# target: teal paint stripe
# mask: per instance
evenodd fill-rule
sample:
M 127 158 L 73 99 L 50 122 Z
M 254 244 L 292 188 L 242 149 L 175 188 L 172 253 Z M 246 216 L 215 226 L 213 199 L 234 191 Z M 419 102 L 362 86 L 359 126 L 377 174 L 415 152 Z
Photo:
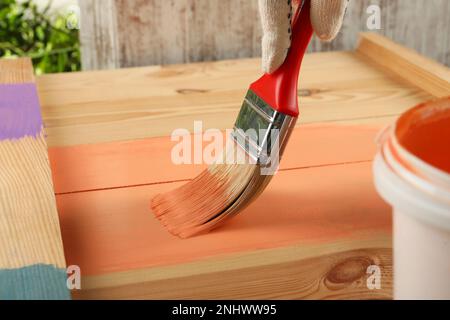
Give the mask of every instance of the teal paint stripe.
M 0 300 L 69 300 L 71 296 L 66 284 L 67 275 L 65 269 L 57 268 L 51 265 L 39 264 L 29 266 L 15 269 L 0 269 Z

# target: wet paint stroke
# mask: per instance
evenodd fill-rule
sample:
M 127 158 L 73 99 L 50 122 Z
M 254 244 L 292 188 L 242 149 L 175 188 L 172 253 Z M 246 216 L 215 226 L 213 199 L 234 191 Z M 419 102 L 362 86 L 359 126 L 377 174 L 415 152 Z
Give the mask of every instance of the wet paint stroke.
M 279 171 L 266 191 L 242 213 L 214 232 L 183 240 L 176 238 L 164 229 L 150 210 L 150 199 L 158 193 L 169 191 L 181 184 L 180 179 L 193 178 L 202 167 L 195 168 L 191 165 L 175 166 L 170 160 L 170 149 L 173 144 L 169 138 L 152 138 L 132 141 L 50 148 L 49 154 L 51 163 L 66 259 L 68 265 L 79 265 L 85 276 L 94 276 L 125 271 L 182 264 L 220 256 L 295 245 L 315 245 L 343 241 L 356 242 L 377 235 L 389 235 L 391 227 L 389 207 L 377 195 L 371 179 L 371 161 L 377 149 L 373 139 L 381 127 L 349 126 L 323 124 L 303 126 L 294 130 Z
M 81 192 L 156 184 L 189 181 L 195 177 L 206 168 L 207 164 L 193 164 L 173 165 L 171 158 L 171 151 L 174 145 L 169 137 L 154 137 L 150 138 L 118 142 L 112 142 L 49 148 L 49 158 L 52 170 L 54 187 L 57 194 Z M 291 136 L 290 141 L 280 165 L 280 171 L 300 168 L 366 161 L 371 161 L 376 151 L 376 145 L 372 141 L 382 126 L 356 126 L 334 125 L 327 124 L 315 125 L 309 124 L 295 129 Z
M 0 84 L 0 140 L 13 139 L 19 139 L 28 136 L 36 137 L 40 134 L 43 128 L 43 123 L 40 111 L 38 96 L 35 84 L 31 83 L 24 83 L 20 84 Z

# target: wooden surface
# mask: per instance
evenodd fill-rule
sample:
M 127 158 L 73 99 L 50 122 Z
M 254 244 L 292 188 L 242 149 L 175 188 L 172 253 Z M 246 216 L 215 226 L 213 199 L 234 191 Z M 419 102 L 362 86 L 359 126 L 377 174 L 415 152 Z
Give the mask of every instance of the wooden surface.
M 389 299 L 391 295 L 392 262 L 390 249 L 370 248 L 336 252 L 336 247 L 327 247 L 323 245 L 317 248 L 292 248 L 260 251 L 255 254 L 246 254 L 217 262 L 217 259 L 176 267 L 155 268 L 104 276 L 88 277 L 86 281 L 89 284 L 86 291 L 74 292 L 75 299 L 247 299 Z M 365 283 L 367 266 L 377 264 L 382 270 L 382 290 L 368 291 Z M 319 256 L 311 257 L 301 256 L 307 250 L 313 250 Z M 380 247 L 388 245 L 389 240 L 379 242 Z M 339 250 L 346 248 L 344 243 L 338 243 Z M 191 274 L 186 274 L 185 270 L 197 270 Z M 372 239 L 370 245 L 375 244 Z M 180 270 L 184 271 L 180 277 Z
M 171 150 L 174 144 L 169 137 L 155 137 L 143 139 L 99 144 L 79 145 L 68 148 L 60 147 L 53 147 L 49 151 L 54 179 L 55 193 L 64 194 L 88 190 L 98 190 L 137 185 L 153 184 L 188 180 L 201 172 L 207 165 L 187 165 L 173 166 L 171 162 Z M 336 164 L 370 162 L 377 146 L 371 140 L 381 125 L 342 125 L 337 127 L 333 124 L 320 123 L 304 125 L 293 131 L 291 143 L 291 148 L 287 149 L 280 167 L 280 171 L 302 168 L 317 167 Z M 312 150 L 300 156 L 296 157 L 297 150 Z M 349 148 L 349 141 L 359 146 L 358 148 Z M 337 149 L 346 149 L 346 152 L 336 152 Z M 302 139 L 306 135 L 309 139 Z
M 192 129 L 194 120 L 202 119 L 204 128 L 225 128 L 234 122 L 249 84 L 260 75 L 258 59 L 246 59 L 194 64 L 123 69 L 111 71 L 85 72 L 67 74 L 45 75 L 38 77 L 39 93 L 50 146 L 125 140 L 148 137 L 170 135 L 175 126 Z M 319 122 L 355 124 L 384 124 L 394 119 L 396 115 L 421 101 L 432 99 L 432 95 L 411 84 L 409 78 L 385 69 L 381 70 L 376 57 L 359 53 L 359 49 L 355 52 L 329 52 L 306 55 L 299 84 L 299 94 L 302 105 L 302 115 L 296 125 Z M 444 73 L 448 74 L 448 68 L 440 66 Z
M 26 58 L 16 60 L 0 60 L 0 200 L 0 300 L 7 299 L 66 299 L 70 297 L 66 282 L 65 261 L 59 223 L 48 158 L 47 150 L 39 107 L 37 91 L 35 86 L 31 61 Z
M 35 81 L 33 72 L 31 68 L 32 68 L 28 59 L 18 59 L 13 61 L 5 59 L 0 59 L 0 75 L 1 83 L 3 84 L 26 83 L 30 83 Z
M 261 30 L 256 0 L 230 0 L 226 1 L 214 0 L 172 0 L 168 1 L 154 0 L 105 0 L 100 3 L 94 0 L 80 0 L 82 18 L 81 38 L 83 66 L 85 70 L 204 61 L 261 56 Z M 450 23 L 448 17 L 450 10 L 450 3 L 446 0 L 358 0 L 350 2 L 343 28 L 337 38 L 332 43 L 324 43 L 314 38 L 309 51 L 353 50 L 358 36 L 358 32 L 368 31 L 367 22 L 369 15 L 366 10 L 371 5 L 379 5 L 381 12 L 381 29 L 375 31 L 446 65 L 450 65 Z
M 390 72 L 394 73 L 435 97 L 445 97 L 449 95 L 450 89 L 450 74 L 449 69 L 444 67 L 434 61 L 419 55 L 415 52 L 390 41 L 388 39 L 379 37 L 373 34 L 367 33 L 362 35 L 358 49 L 358 53 L 362 54 L 377 64 Z
M 58 205 L 66 253 L 69 263 L 83 265 L 82 290 L 72 292 L 78 298 L 390 298 L 392 289 L 390 220 L 389 207 L 376 195 L 371 179 L 371 160 L 375 151 L 375 133 L 409 107 L 432 98 L 432 94 L 386 65 L 382 66 L 361 47 L 360 51 L 310 54 L 306 56 L 299 85 L 302 113 L 278 175 L 265 193 L 248 210 L 215 233 L 183 242 L 167 234 L 153 217 L 148 208 L 151 195 L 172 188 L 197 174 L 201 167 L 184 166 L 165 169 L 171 163 L 167 155 L 172 145 L 167 138 L 173 129 L 183 127 L 191 129 L 193 120 L 204 120 L 204 127 L 227 128 L 233 124 L 248 84 L 259 76 L 259 61 L 252 59 L 183 65 L 39 76 L 38 85 L 48 137 Z M 367 278 L 366 267 L 371 264 L 380 266 L 382 273 L 382 290 L 368 290 L 365 284 Z M 258 242 L 266 230 L 277 230 L 277 240 Z M 249 247 L 238 237 L 232 241 L 218 241 L 227 235 L 249 236 Z M 275 203 L 282 207 L 280 220 L 266 209 Z M 432 83 L 439 83 L 441 73 L 449 70 L 440 65 L 441 72 L 431 72 Z M 173 254 L 188 245 L 191 253 L 187 259 Z M 379 43 L 380 39 L 368 37 L 365 41 Z M 290 190 L 283 199 L 286 188 Z
M 265 193 L 254 204 L 220 229 L 210 234 L 182 240 L 169 234 L 152 215 L 149 209 L 149 199 L 157 193 L 167 191 L 184 183 L 183 178 L 191 179 L 202 169 L 183 166 L 176 169 L 164 150 L 173 145 L 170 140 L 153 138 L 127 142 L 53 148 L 51 156 L 66 255 L 69 263 L 79 265 L 83 273 L 83 290 L 74 292 L 77 298 L 192 298 L 197 297 L 218 298 L 288 297 L 293 298 L 339 297 L 390 298 L 391 260 L 386 254 L 389 247 L 391 221 L 388 206 L 377 196 L 370 178 L 371 162 L 375 149 L 372 140 L 380 128 L 331 125 L 309 125 L 296 129 L 289 144 L 283 165 Z M 366 288 L 367 266 L 377 264 L 384 273 L 383 290 L 371 291 Z M 228 286 L 202 285 L 191 283 L 205 274 L 220 273 L 215 283 L 227 282 Z M 263 273 L 286 284 L 275 291 L 266 291 L 267 278 L 260 278 Z M 258 270 L 251 279 L 244 281 L 242 271 Z M 154 157 L 158 158 L 145 166 L 136 162 Z M 337 278 L 335 290 L 328 283 L 331 277 Z M 299 157 L 301 150 L 309 150 L 307 157 Z M 115 167 L 99 169 L 104 163 Z M 201 283 L 206 283 L 215 275 L 210 275 Z M 278 267 L 286 268 L 284 277 Z M 185 283 L 180 287 L 174 277 Z M 268 260 L 269 254 L 276 254 L 274 258 Z M 72 159 L 67 165 L 62 159 Z M 245 253 L 252 254 L 253 258 L 245 257 Z M 341 268 L 337 264 L 349 265 Z M 297 277 L 297 281 L 286 281 Z

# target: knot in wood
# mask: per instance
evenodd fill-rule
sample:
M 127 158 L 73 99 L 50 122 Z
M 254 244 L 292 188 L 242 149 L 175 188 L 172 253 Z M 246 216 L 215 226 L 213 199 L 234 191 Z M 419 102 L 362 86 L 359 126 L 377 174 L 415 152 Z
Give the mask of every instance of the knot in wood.
M 367 267 L 375 263 L 368 257 L 360 256 L 362 257 L 355 257 L 349 258 L 335 265 L 328 273 L 326 277 L 326 280 L 332 283 L 338 284 L 347 283 L 352 283 L 365 276 L 367 271 Z

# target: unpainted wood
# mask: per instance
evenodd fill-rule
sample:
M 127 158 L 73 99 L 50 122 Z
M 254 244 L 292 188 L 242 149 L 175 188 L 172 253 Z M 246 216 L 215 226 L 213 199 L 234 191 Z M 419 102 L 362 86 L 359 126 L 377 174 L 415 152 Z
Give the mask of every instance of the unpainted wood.
M 392 260 L 391 249 L 385 248 L 366 248 L 325 254 L 321 256 L 293 259 L 272 264 L 247 267 L 206 273 L 168 277 L 164 279 L 145 280 L 144 270 L 136 272 L 135 276 L 144 281 L 118 285 L 111 285 L 126 279 L 130 280 L 134 275 L 108 275 L 101 277 L 88 277 L 84 279 L 84 290 L 74 291 L 74 299 L 334 299 L 392 299 Z M 368 286 L 368 277 L 372 275 L 368 271 L 369 265 L 377 265 L 381 272 L 381 287 L 370 290 Z M 176 270 L 189 270 L 189 266 L 179 265 Z M 148 270 L 146 274 L 151 274 L 156 272 Z M 295 252 L 291 249 L 291 253 L 295 258 Z M 369 281 L 369 286 L 374 284 Z
M 120 59 L 118 45 L 118 38 L 119 30 L 117 27 L 117 17 L 115 0 L 90 1 L 80 0 L 81 22 L 82 25 L 80 35 L 80 40 L 82 48 L 82 53 L 81 55 L 83 70 L 96 69 L 114 69 L 120 67 Z M 87 50 L 87 48 L 95 48 L 95 50 Z
M 43 135 L 35 137 L 22 138 L 21 141 L 1 141 L 0 148 L 0 269 L 20 268 L 37 264 L 48 264 L 60 268 L 65 268 L 65 262 L 54 193 L 51 180 L 51 176 L 46 149 L 45 139 Z
M 32 65 L 30 59 L 0 59 L 0 83 L 6 84 L 19 83 L 29 83 L 35 81 L 34 73 L 29 71 L 32 70 Z
M 367 58 L 373 63 L 396 75 L 436 97 L 445 97 L 450 95 L 450 69 L 432 60 L 426 58 L 409 49 L 395 43 L 385 38 L 370 33 L 366 33 L 361 36 L 357 52 Z
M 249 84 L 260 76 L 258 58 L 179 65 L 149 67 L 38 76 L 38 84 L 44 119 L 48 134 L 48 142 L 51 146 L 124 140 L 170 135 L 175 128 L 185 128 L 192 131 L 194 120 L 203 120 L 203 129 L 212 128 L 224 129 L 232 127 Z M 388 72 L 359 53 L 345 52 L 326 52 L 305 55 L 299 82 L 300 116 L 297 125 L 319 122 L 328 122 L 348 124 L 377 124 L 390 122 L 405 110 L 425 100 L 432 99 L 433 95 L 414 85 L 400 74 Z M 366 43 L 378 43 L 379 36 L 373 35 Z

